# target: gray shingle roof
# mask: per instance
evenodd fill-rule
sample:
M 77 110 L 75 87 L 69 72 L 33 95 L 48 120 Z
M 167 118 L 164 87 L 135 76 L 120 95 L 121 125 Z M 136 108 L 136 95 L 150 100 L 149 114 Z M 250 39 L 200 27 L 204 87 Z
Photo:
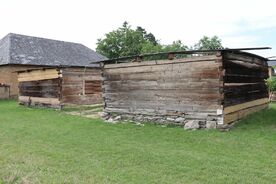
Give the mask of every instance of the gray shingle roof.
M 33 65 L 58 66 L 95 66 L 90 62 L 96 62 L 107 58 L 99 54 L 85 46 L 81 44 L 48 39 L 35 37 L 16 34 L 10 33 L 1 40 L 0 41 L 0 65 L 12 64 Z

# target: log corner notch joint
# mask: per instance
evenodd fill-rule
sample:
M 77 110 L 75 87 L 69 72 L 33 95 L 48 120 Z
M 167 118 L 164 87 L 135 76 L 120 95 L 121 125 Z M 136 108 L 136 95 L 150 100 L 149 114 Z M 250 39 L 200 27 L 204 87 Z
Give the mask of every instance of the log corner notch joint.
M 109 114 L 118 115 L 123 117 L 146 121 L 156 121 L 162 123 L 169 123 L 183 125 L 191 120 L 201 121 L 200 125 L 203 129 L 211 122 L 216 123 L 216 127 L 222 124 L 229 124 L 246 116 L 251 113 L 261 110 L 268 106 L 268 92 L 264 81 L 268 76 L 268 70 L 267 59 L 257 55 L 242 50 L 271 49 L 268 47 L 261 47 L 259 48 L 245 48 L 229 49 L 207 50 L 185 51 L 162 53 L 147 54 L 136 56 L 132 56 L 102 61 L 103 63 L 103 92 L 105 107 L 104 111 Z M 139 57 L 144 59 L 148 57 L 160 55 L 168 56 L 166 60 L 143 60 L 143 62 L 130 62 L 135 58 Z M 178 58 L 173 57 L 179 54 L 184 54 L 188 57 Z M 177 122 L 178 118 L 186 119 L 182 122 Z

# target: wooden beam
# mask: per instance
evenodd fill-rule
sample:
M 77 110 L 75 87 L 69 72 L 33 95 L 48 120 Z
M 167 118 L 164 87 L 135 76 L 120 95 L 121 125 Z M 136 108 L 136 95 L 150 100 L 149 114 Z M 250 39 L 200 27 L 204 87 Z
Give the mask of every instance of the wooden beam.
M 53 79 L 58 78 L 62 76 L 59 71 L 58 69 L 42 69 L 40 70 L 35 70 L 27 72 L 23 72 L 18 74 L 18 80 L 19 82 L 28 81 L 44 80 L 49 79 Z
M 264 103 L 266 104 L 263 104 L 252 107 L 238 111 L 228 114 L 224 115 L 224 118 L 223 123 L 226 124 L 230 123 L 245 117 L 250 114 L 257 112 L 268 107 L 268 103 Z
M 260 105 L 269 103 L 269 99 L 267 98 L 263 98 L 261 99 L 260 99 L 244 103 L 236 105 L 231 106 L 224 108 L 224 114 L 227 114 L 242 110 L 243 109 L 244 109 Z
M 29 104 L 34 103 L 48 104 L 51 105 L 60 105 L 60 100 L 57 98 L 43 98 L 39 97 L 23 96 L 19 96 L 19 102 L 29 103 L 31 103 Z
M 138 67 L 143 66 L 160 65 L 163 65 L 177 63 L 181 63 L 186 62 L 184 63 L 193 62 L 202 62 L 203 65 L 205 61 L 214 61 L 218 58 L 217 57 L 216 55 L 206 55 L 204 56 L 200 56 L 194 57 L 188 58 L 190 57 L 185 58 L 170 60 L 156 60 L 140 62 L 128 63 L 109 64 L 105 64 L 104 67 L 105 69 L 118 68 L 122 68 L 140 66 Z

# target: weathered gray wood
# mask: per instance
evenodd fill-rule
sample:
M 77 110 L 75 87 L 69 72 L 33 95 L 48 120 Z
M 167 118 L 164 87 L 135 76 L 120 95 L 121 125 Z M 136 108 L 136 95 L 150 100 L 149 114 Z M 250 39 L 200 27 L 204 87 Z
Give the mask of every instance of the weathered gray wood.
M 249 63 L 263 66 L 267 66 L 267 63 L 263 60 L 259 58 L 243 54 L 244 53 L 237 54 L 239 53 L 235 53 L 227 52 L 224 55 L 224 56 L 226 60 L 230 60 L 243 61 L 245 63 Z
M 175 72 L 173 73 L 182 72 L 187 72 L 191 73 L 196 71 L 212 69 L 216 68 L 218 69 L 219 64 L 214 61 L 208 61 L 204 62 L 200 62 L 184 63 L 176 63 L 164 65 L 151 65 L 139 66 L 124 68 L 114 68 L 108 69 L 110 68 L 105 68 L 103 72 L 105 74 L 103 75 L 112 74 L 116 74 L 133 73 L 131 74 L 138 73 L 157 72 Z
M 268 71 L 267 64 L 266 60 L 259 57 L 255 57 L 251 55 L 246 55 L 243 53 L 240 54 L 236 53 L 225 53 L 224 55 L 225 59 L 224 62 L 226 69 L 225 68 L 224 80 L 225 84 L 224 85 L 224 107 L 227 107 L 244 103 L 252 101 L 259 99 L 266 98 L 268 95 L 266 86 L 264 81 L 268 76 Z
M 62 103 L 65 104 L 78 104 L 82 105 L 91 104 L 97 104 L 102 102 L 102 97 L 101 82 L 102 78 L 101 73 L 101 69 L 91 69 L 85 68 L 87 69 L 69 68 L 64 68 L 62 71 L 63 76 L 62 81 Z M 90 83 L 94 81 L 97 85 L 94 85 Z M 88 83 L 86 82 L 89 81 L 89 86 L 87 87 Z
M 200 62 L 204 64 L 203 62 L 208 61 L 213 61 L 218 57 L 215 55 L 207 55 L 203 56 L 195 57 L 190 57 L 178 59 L 172 60 L 161 60 L 147 61 L 132 63 L 127 63 L 111 64 L 107 64 L 103 67 L 106 69 L 122 68 L 127 67 L 125 68 L 131 67 L 135 67 L 140 66 L 138 67 L 144 66 L 157 65 L 161 65 L 176 64 L 181 63 Z
M 133 114 L 145 114 L 158 115 L 163 114 L 177 115 L 189 112 L 192 113 L 200 113 L 205 112 L 208 116 L 208 113 L 213 114 L 221 107 L 218 102 L 222 99 L 219 89 L 223 83 L 219 79 L 220 72 L 219 68 L 220 64 L 216 62 L 217 56 L 204 56 L 196 58 L 184 58 L 183 60 L 157 61 L 149 61 L 138 63 L 126 63 L 115 65 L 105 65 L 103 73 L 103 84 L 105 104 L 108 112 L 126 113 Z

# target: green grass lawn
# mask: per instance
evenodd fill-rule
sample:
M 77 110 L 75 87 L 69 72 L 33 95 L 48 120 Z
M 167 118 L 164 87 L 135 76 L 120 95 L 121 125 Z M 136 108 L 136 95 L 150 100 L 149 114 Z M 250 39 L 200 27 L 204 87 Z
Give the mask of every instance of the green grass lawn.
M 167 183 L 171 184 L 184 183 L 276 183 L 276 104 L 271 105 L 270 109 L 255 114 L 240 122 L 229 132 L 221 132 L 214 130 L 185 131 L 178 127 L 165 128 L 152 125 L 139 126 L 132 124 L 107 124 L 102 121 L 67 115 L 62 112 L 48 109 L 32 109 L 18 106 L 15 101 L 0 101 L 0 183 L 98 183 Z

